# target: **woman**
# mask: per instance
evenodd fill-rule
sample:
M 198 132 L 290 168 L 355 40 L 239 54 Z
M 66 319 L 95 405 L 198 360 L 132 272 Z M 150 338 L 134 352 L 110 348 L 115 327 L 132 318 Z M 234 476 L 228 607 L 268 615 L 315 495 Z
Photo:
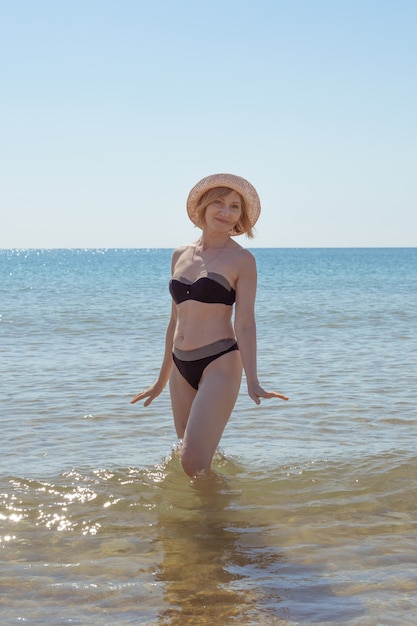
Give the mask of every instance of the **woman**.
M 191 476 L 209 468 L 238 396 L 243 368 L 246 375 L 248 394 L 257 405 L 261 398 L 289 399 L 281 393 L 264 390 L 258 382 L 256 360 L 256 329 L 254 311 L 256 288 L 256 264 L 253 255 L 237 243 L 232 237 L 245 233 L 248 237 L 253 238 L 252 229 L 260 213 L 259 197 L 253 186 L 243 178 L 229 174 L 216 174 L 203 179 L 191 190 L 187 202 L 187 211 L 192 222 L 202 230 L 201 236 L 195 243 L 179 247 L 172 255 L 172 277 L 169 288 L 173 299 L 171 315 L 166 334 L 164 357 L 158 378 L 148 389 L 139 393 L 130 403 L 146 399 L 144 405 L 148 406 L 162 391 L 169 379 L 171 400 L 176 431 L 182 441 L 181 462 L 186 473 Z M 231 317 L 235 303 L 234 324 Z

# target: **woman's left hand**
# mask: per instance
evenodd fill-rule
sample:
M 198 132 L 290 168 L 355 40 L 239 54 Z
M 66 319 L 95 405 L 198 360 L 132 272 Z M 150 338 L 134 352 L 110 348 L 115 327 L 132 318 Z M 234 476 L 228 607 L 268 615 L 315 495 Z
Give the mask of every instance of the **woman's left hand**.
M 257 405 L 261 404 L 260 403 L 260 399 L 263 398 L 267 399 L 274 398 L 278 398 L 287 401 L 289 398 L 281 393 L 274 391 L 266 391 L 258 383 L 256 384 L 248 385 L 248 394 Z

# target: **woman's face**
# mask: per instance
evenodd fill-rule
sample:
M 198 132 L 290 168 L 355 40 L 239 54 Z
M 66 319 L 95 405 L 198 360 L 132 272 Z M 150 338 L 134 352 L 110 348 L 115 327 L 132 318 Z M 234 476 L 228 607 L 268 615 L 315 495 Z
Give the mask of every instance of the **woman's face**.
M 207 226 L 217 231 L 221 231 L 226 233 L 232 230 L 237 223 L 238 223 L 242 213 L 242 204 L 240 195 L 236 191 L 232 191 L 218 198 L 208 205 L 205 212 L 205 222 Z

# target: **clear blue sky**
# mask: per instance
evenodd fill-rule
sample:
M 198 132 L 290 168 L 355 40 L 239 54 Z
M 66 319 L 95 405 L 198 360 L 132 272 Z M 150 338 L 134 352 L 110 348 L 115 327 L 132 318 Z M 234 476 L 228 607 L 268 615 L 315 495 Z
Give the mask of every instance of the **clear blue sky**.
M 239 238 L 243 245 L 266 247 L 417 246 L 417 4 L 416 0 L 61 0 L 0 0 L 1 110 L 0 161 L 0 247 L 173 247 L 196 238 L 198 233 L 186 217 L 185 202 L 189 190 L 201 177 L 224 170 L 249 178 L 261 195 L 262 213 L 254 242 Z

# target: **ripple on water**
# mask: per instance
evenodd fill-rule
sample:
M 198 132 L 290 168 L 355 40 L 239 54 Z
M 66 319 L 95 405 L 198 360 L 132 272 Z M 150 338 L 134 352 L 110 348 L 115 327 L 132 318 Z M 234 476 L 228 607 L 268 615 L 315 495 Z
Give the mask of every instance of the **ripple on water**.
M 216 460 L 217 475 L 188 480 L 183 474 L 176 451 L 164 462 L 150 469 L 118 468 L 87 471 L 75 468 L 47 481 L 12 477 L 1 483 L 1 520 L 3 557 L 8 566 L 0 573 L 0 584 L 9 599 L 3 619 L 28 618 L 54 623 L 60 613 L 78 623 L 88 615 L 94 625 L 111 618 L 112 623 L 205 624 L 270 624 L 303 622 L 364 623 L 387 602 L 386 596 L 403 597 L 403 611 L 417 609 L 412 591 L 417 573 L 412 555 L 416 526 L 416 506 L 407 489 L 417 478 L 416 466 L 396 451 L 350 464 L 323 460 L 252 469 L 219 454 Z

